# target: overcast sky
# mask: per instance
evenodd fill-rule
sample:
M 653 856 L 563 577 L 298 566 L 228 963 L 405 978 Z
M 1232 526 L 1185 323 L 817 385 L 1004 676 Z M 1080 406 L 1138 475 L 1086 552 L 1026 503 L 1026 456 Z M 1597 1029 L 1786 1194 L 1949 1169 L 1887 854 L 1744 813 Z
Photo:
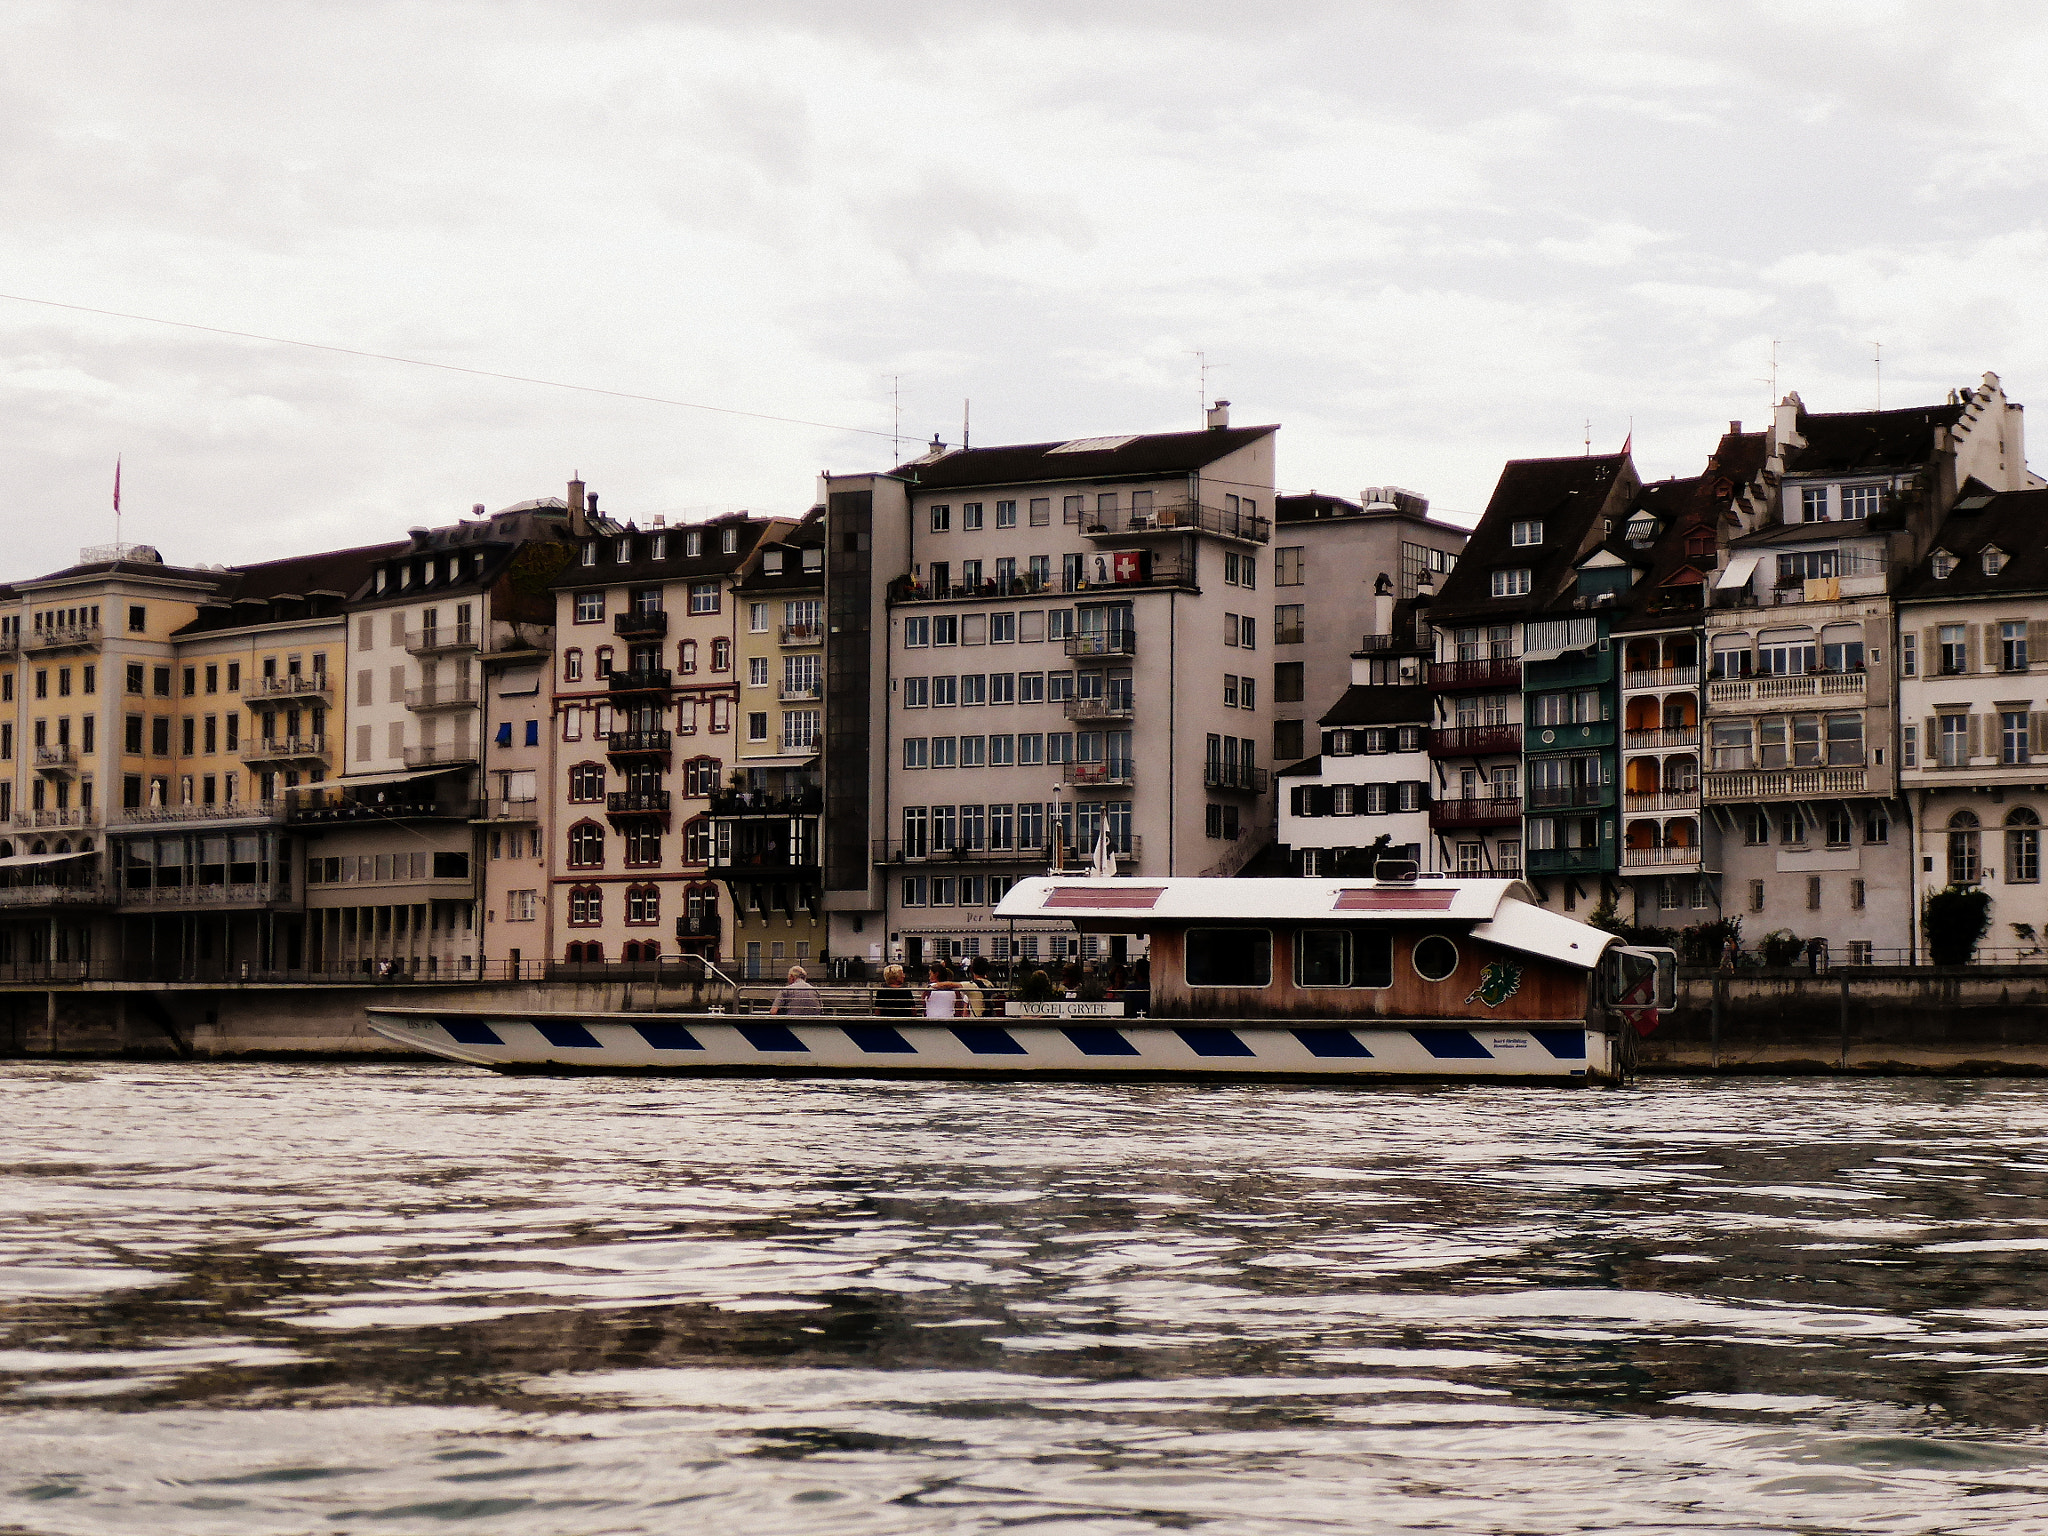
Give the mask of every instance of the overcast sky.
M 125 534 L 184 562 L 244 561 L 396 536 L 407 526 L 560 491 L 578 469 L 618 515 L 801 512 L 817 473 L 887 467 L 893 424 L 889 375 L 900 375 L 905 439 L 958 441 L 965 396 L 979 444 L 1196 426 L 1200 350 L 1237 423 L 1280 422 L 1284 489 L 1408 485 L 1448 512 L 1478 512 L 1505 458 L 1562 454 L 1618 448 L 1631 423 L 1645 476 L 1695 472 L 1729 418 L 1763 419 L 1773 337 L 1781 387 L 1828 411 L 1873 403 L 1872 341 L 1883 341 L 1885 403 L 1931 402 L 1995 369 L 2018 400 L 2048 399 L 2048 242 L 2042 230 L 2048 7 L 1983 5 L 1228 4 L 1204 0 L 947 0 L 326 4 L 211 0 L 204 6 L 0 0 L 0 291 L 826 423 L 784 426 L 0 301 L 0 430 L 11 535 L 0 578 L 54 569 L 110 534 L 113 458 L 125 454 Z

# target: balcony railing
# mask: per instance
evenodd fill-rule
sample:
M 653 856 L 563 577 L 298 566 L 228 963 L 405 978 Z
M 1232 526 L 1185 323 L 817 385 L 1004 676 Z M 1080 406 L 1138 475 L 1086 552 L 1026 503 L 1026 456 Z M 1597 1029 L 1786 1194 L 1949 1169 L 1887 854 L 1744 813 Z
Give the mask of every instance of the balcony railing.
M 25 632 L 21 638 L 22 648 L 28 650 L 47 650 L 98 646 L 103 641 L 103 628 L 97 624 L 31 629 Z
M 722 919 L 716 911 L 694 915 L 682 915 L 676 919 L 675 932 L 677 940 L 696 943 L 715 941 L 720 937 L 722 929 Z
M 822 880 L 822 868 L 814 859 L 806 863 L 786 853 L 733 853 L 722 857 L 714 855 L 708 867 L 709 878 L 726 881 L 784 882 L 814 884 Z
M 1518 798 L 1483 797 L 1438 799 L 1430 805 L 1430 824 L 1432 828 L 1442 829 L 1502 825 L 1520 822 L 1523 806 Z
M 92 827 L 99 824 L 100 814 L 96 807 L 39 808 L 15 813 L 10 820 L 13 828 L 19 830 L 33 830 Z
M 1518 724 L 1497 724 L 1482 726 L 1432 730 L 1429 735 L 1428 752 L 1433 757 L 1478 756 L 1520 753 L 1522 741 L 1522 727 Z
M 1700 669 L 1696 665 L 1692 666 L 1624 671 L 1623 686 L 1625 690 L 1650 689 L 1666 689 L 1696 686 L 1700 680 Z
M 714 793 L 711 798 L 711 814 L 718 816 L 782 816 L 816 814 L 822 811 L 822 789 L 807 788 L 790 793 L 777 793 L 727 789 Z
M 1519 690 L 1522 684 L 1522 663 L 1519 657 L 1432 662 L 1428 670 L 1429 687 L 1440 689 L 1460 689 L 1501 688 Z
M 1271 537 L 1271 522 L 1266 517 L 1220 507 L 1187 502 L 1159 505 L 1144 513 L 1121 509 L 1111 513 L 1083 512 L 1083 532 L 1096 537 L 1130 534 L 1177 533 L 1197 530 L 1249 542 L 1266 543 Z
M 258 677 L 247 695 L 251 702 L 269 699 L 330 695 L 332 686 L 331 675 L 324 671 L 316 671 L 309 674 Z
M 1624 794 L 1623 810 L 1630 813 L 1655 813 L 1681 811 L 1697 811 L 1701 802 L 1697 786 L 1656 792 Z
M 1595 807 L 1612 804 L 1616 788 L 1611 783 L 1552 786 L 1533 786 L 1526 791 L 1527 802 L 1532 811 Z
M 786 647 L 822 644 L 824 637 L 822 625 L 818 623 L 782 624 L 777 629 L 778 643 Z
M 115 898 L 104 884 L 73 885 L 43 884 L 0 885 L 0 908 L 107 905 Z
M 1761 677 L 1712 681 L 1708 685 L 1707 697 L 1710 704 L 1752 702 L 1803 697 L 1861 695 L 1867 691 L 1867 675 L 1862 672 L 1840 672 Z
M 667 790 L 608 792 L 606 805 L 608 816 L 668 815 L 671 808 L 671 792 Z
M 1706 776 L 1705 800 L 1710 803 L 1736 803 L 1764 799 L 1858 795 L 1867 793 L 1867 769 L 1863 767 L 1841 767 L 1709 772 Z
M 614 617 L 614 631 L 617 636 L 625 638 L 647 638 L 664 637 L 668 632 L 668 615 L 664 610 L 622 612 Z
M 607 686 L 611 693 L 666 691 L 672 687 L 673 675 L 670 668 L 651 668 L 615 669 L 607 675 Z
M 1206 788 L 1232 792 L 1263 794 L 1269 787 L 1270 775 L 1267 769 L 1207 761 L 1204 766 L 1204 784 Z
M 1525 851 L 1527 874 L 1534 876 L 1553 874 L 1592 874 L 1613 867 L 1609 858 L 1596 848 L 1573 848 L 1569 849 L 1531 849 Z
M 121 905 L 189 906 L 266 905 L 290 900 L 289 889 L 258 883 L 216 883 L 156 887 L 121 890 L 118 899 Z
M 822 684 L 817 681 L 807 685 L 792 686 L 786 683 L 778 687 L 778 697 L 780 702 L 815 702 L 822 699 Z
M 1702 852 L 1699 846 L 1670 846 L 1666 847 L 1626 848 L 1622 850 L 1623 867 L 1687 867 L 1700 865 Z
M 1148 562 L 1143 579 L 1099 582 L 1063 573 L 1042 578 L 1026 575 L 985 578 L 979 582 L 914 580 L 906 573 L 889 584 L 888 599 L 892 602 L 956 601 L 1091 592 L 1111 595 L 1141 587 L 1185 586 L 1194 584 L 1193 569 L 1176 560 L 1155 556 Z
M 1699 746 L 1701 732 L 1697 726 L 1624 731 L 1623 748 L 1631 750 L 1648 750 Z
M 1063 778 L 1065 783 L 1079 787 L 1112 787 L 1131 786 L 1134 781 L 1134 765 L 1128 761 L 1109 762 L 1071 762 L 1064 765 Z
M 256 740 L 245 743 L 240 750 L 240 759 L 246 763 L 277 762 L 327 762 L 329 758 L 328 738 L 323 735 Z
M 428 685 L 405 690 L 406 708 L 417 711 L 475 707 L 480 702 L 481 692 L 466 680 L 458 683 Z
M 120 821 L 127 824 L 181 823 L 237 820 L 281 820 L 287 804 L 283 799 L 259 800 L 235 801 L 169 806 L 145 806 L 123 807 L 119 813 Z
M 1084 632 L 1068 635 L 1065 640 L 1065 654 L 1074 657 L 1107 656 L 1112 657 L 1131 656 L 1135 654 L 1136 633 L 1134 628 L 1128 627 L 1114 630 Z
M 672 732 L 667 729 L 613 732 L 607 737 L 606 752 L 615 755 L 629 755 L 667 753 L 672 749 Z
M 78 765 L 78 756 L 75 748 L 68 744 L 54 745 L 39 745 L 34 748 L 34 761 L 36 769 L 67 772 L 75 771 Z
M 935 844 L 923 839 L 874 839 L 873 858 L 877 864 L 990 864 L 1049 865 L 1055 855 L 1050 842 L 996 848 L 981 844 Z M 1129 846 L 1113 849 L 1120 864 L 1142 859 L 1142 834 L 1130 837 Z M 1092 849 L 1077 849 L 1070 845 L 1065 849 L 1068 867 L 1085 862 L 1092 856 Z
M 408 768 L 420 768 L 471 764 L 477 760 L 478 750 L 474 742 L 460 741 L 452 744 L 423 745 L 404 748 L 403 758 Z
M 480 821 L 505 822 L 530 822 L 538 819 L 538 800 L 534 798 L 517 798 L 492 797 L 473 802 L 472 819 Z
M 1063 705 L 1068 719 L 1076 721 L 1130 720 L 1134 713 L 1134 700 L 1131 695 L 1120 693 L 1109 697 L 1068 698 Z
M 403 644 L 408 653 L 418 655 L 465 649 L 476 649 L 478 641 L 474 626 L 467 624 L 455 624 L 443 629 L 439 626 L 406 632 Z
M 292 826 L 308 826 L 375 822 L 388 823 L 425 819 L 446 820 L 467 819 L 468 801 L 451 802 L 395 796 L 381 797 L 367 790 L 361 799 L 344 792 L 335 798 L 316 801 L 306 798 L 293 803 L 289 816 Z

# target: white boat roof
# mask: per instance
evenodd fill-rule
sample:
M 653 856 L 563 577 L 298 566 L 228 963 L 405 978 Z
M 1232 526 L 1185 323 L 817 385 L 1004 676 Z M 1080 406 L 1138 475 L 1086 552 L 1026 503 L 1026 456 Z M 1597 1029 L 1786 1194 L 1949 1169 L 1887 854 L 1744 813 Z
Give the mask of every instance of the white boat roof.
M 1018 881 L 994 910 L 996 919 L 1064 919 L 1096 925 L 1111 923 L 1133 930 L 1207 920 L 1293 922 L 1370 919 L 1416 922 L 1471 922 L 1473 937 L 1533 955 L 1591 968 L 1616 936 L 1536 904 L 1532 890 L 1519 880 L 1419 880 L 1399 883 L 1364 880 L 1181 878 L 1036 878 Z

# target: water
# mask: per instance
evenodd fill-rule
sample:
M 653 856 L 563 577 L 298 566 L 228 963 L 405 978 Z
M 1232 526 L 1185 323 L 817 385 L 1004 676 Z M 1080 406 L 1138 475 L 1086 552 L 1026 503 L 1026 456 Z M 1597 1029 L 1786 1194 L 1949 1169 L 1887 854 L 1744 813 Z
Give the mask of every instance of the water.
M 2048 1531 L 2048 1086 L 1998 1082 L 1656 1082 L 1630 1094 L 1461 1088 L 1395 1090 L 501 1079 L 458 1067 L 0 1066 L 0 1533 L 237 1536 L 294 1533 L 1010 1532 L 1087 1533 Z

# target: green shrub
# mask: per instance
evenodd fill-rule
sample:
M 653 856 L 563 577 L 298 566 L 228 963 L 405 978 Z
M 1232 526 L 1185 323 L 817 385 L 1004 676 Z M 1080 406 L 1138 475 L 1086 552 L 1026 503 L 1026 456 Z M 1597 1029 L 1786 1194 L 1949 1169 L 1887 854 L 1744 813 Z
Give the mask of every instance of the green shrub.
M 1951 885 L 1927 897 L 1923 910 L 1923 924 L 1931 959 L 1935 965 L 1967 965 L 1988 928 L 1991 897 L 1979 887 Z
M 1678 947 L 1682 964 L 1692 967 L 1714 967 L 1720 964 L 1723 950 L 1730 939 L 1735 939 L 1739 950 L 1741 921 L 1740 915 L 1687 927 L 1679 936 Z
M 1758 945 L 1764 965 L 1768 967 L 1786 967 L 1796 964 L 1804 951 L 1806 942 L 1784 928 L 1765 934 Z

